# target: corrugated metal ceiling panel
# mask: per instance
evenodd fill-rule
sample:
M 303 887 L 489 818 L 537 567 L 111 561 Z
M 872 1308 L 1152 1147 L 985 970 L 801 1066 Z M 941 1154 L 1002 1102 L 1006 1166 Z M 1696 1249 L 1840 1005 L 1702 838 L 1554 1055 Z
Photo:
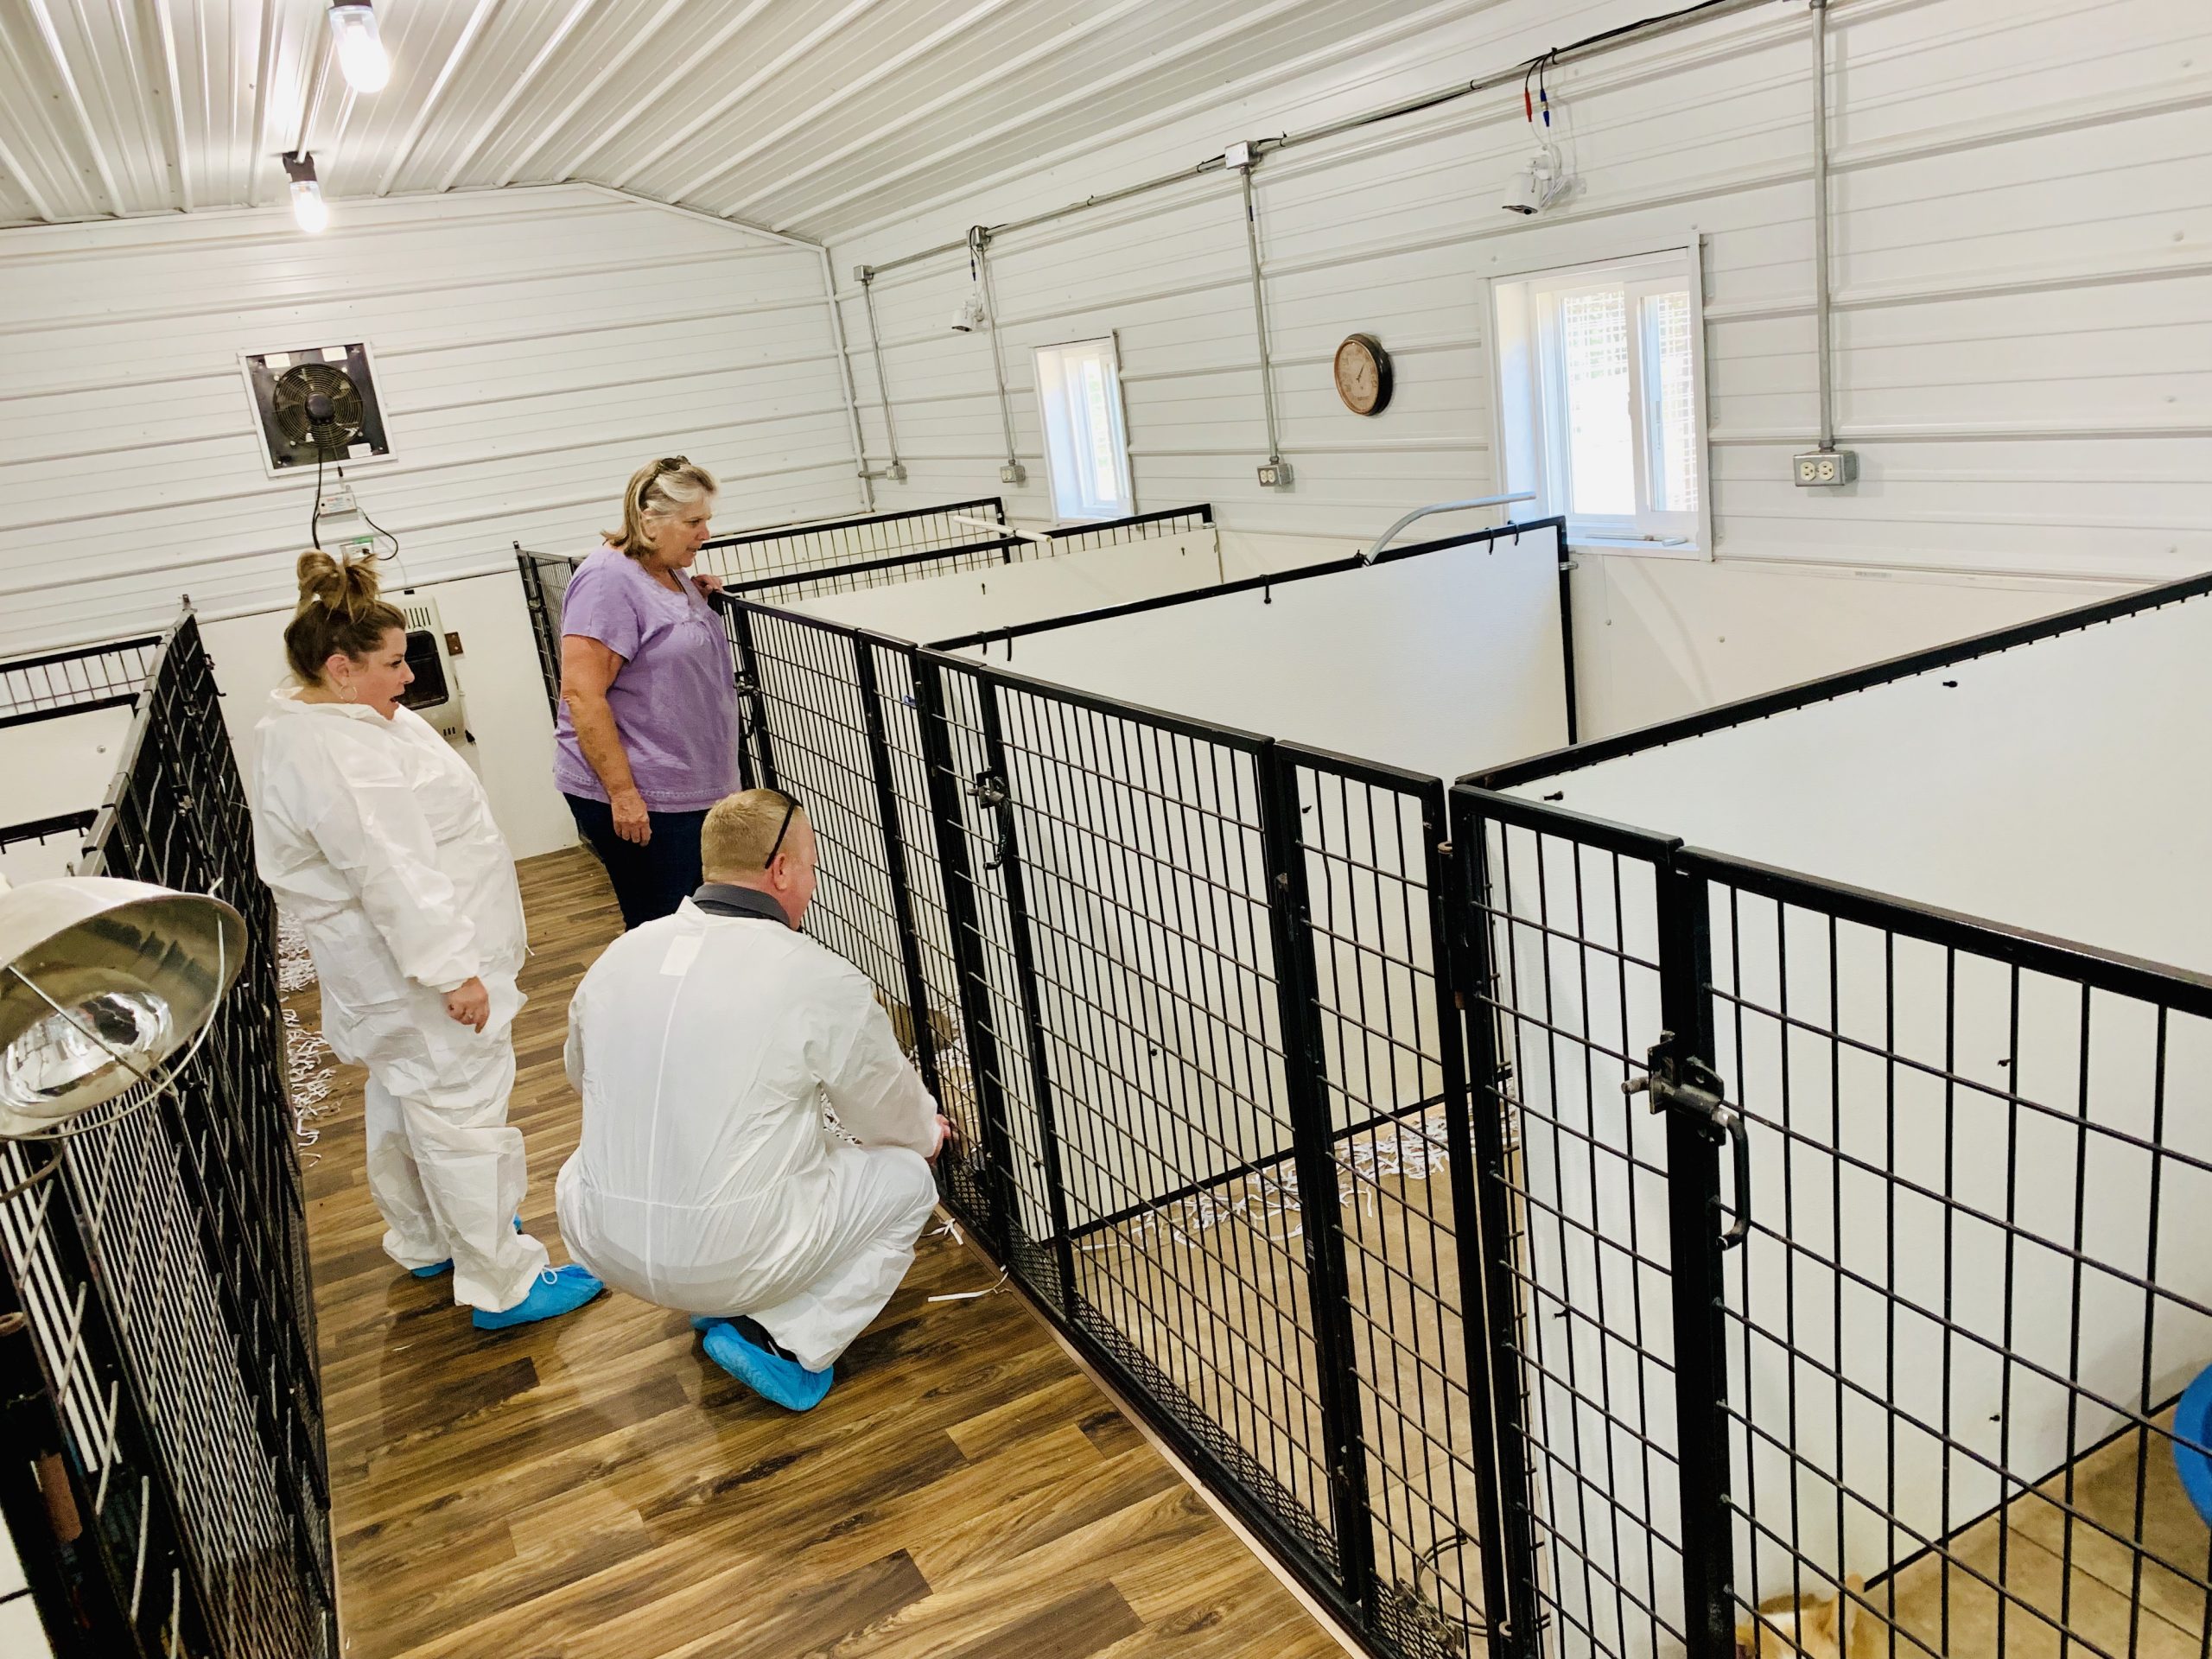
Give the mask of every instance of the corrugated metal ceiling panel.
M 354 96 L 332 61 L 324 0 L 21 0 L 0 8 L 0 226 L 250 206 L 281 198 L 285 181 L 275 156 L 306 139 L 331 199 L 583 179 L 816 238 L 844 232 L 988 178 L 1028 156 L 1077 145 L 1227 86 L 1304 71 L 1316 49 L 1396 20 L 1426 23 L 1497 0 L 1414 7 L 1397 0 L 390 0 L 376 3 L 394 73 L 383 92 Z

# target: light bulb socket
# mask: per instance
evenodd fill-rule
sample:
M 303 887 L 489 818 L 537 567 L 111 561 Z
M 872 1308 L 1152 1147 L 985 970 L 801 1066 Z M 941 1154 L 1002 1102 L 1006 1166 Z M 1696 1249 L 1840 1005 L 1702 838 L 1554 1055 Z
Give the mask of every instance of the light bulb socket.
M 296 151 L 284 153 L 281 159 L 291 183 L 318 185 L 315 164 L 311 155 Z

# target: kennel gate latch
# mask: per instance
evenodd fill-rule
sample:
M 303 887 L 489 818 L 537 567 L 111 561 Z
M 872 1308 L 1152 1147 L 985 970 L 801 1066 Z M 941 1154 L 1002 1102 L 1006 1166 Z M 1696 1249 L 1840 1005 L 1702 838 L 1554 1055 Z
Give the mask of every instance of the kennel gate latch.
M 1694 1056 L 1677 1056 L 1673 1033 L 1662 1032 L 1659 1041 L 1648 1050 L 1646 1073 L 1623 1081 L 1623 1094 L 1649 1093 L 1654 1113 L 1665 1109 L 1687 1113 L 1695 1120 L 1707 1137 L 1716 1144 L 1726 1141 L 1732 1147 L 1734 1179 L 1735 1214 L 1719 1242 L 1723 1249 L 1740 1244 L 1748 1235 L 1751 1215 L 1751 1176 L 1749 1144 L 1741 1113 L 1726 1101 L 1724 1082 L 1708 1065 Z

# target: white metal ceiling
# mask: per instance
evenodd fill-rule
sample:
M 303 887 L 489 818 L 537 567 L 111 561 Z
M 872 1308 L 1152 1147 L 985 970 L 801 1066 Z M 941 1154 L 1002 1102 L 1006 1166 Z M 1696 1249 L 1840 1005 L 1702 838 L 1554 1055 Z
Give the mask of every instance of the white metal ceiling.
M 823 241 L 948 196 L 1029 162 L 1323 63 L 1358 38 L 1407 34 L 1489 1 L 1418 4 L 1410 0 L 376 0 L 394 74 L 383 92 L 357 98 L 337 71 L 324 20 L 327 0 L 0 0 L 0 226 L 255 205 L 283 200 L 285 181 L 275 156 L 305 142 L 331 199 L 584 179 Z

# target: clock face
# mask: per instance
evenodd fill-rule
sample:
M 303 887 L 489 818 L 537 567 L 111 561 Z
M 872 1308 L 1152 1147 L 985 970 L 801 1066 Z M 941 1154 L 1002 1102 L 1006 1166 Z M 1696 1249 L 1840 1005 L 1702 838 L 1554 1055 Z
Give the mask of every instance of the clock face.
M 1388 404 L 1391 392 L 1391 365 L 1387 353 L 1375 336 L 1357 333 L 1346 338 L 1337 351 L 1334 360 L 1334 380 L 1341 399 L 1352 412 L 1364 416 L 1375 415 Z

